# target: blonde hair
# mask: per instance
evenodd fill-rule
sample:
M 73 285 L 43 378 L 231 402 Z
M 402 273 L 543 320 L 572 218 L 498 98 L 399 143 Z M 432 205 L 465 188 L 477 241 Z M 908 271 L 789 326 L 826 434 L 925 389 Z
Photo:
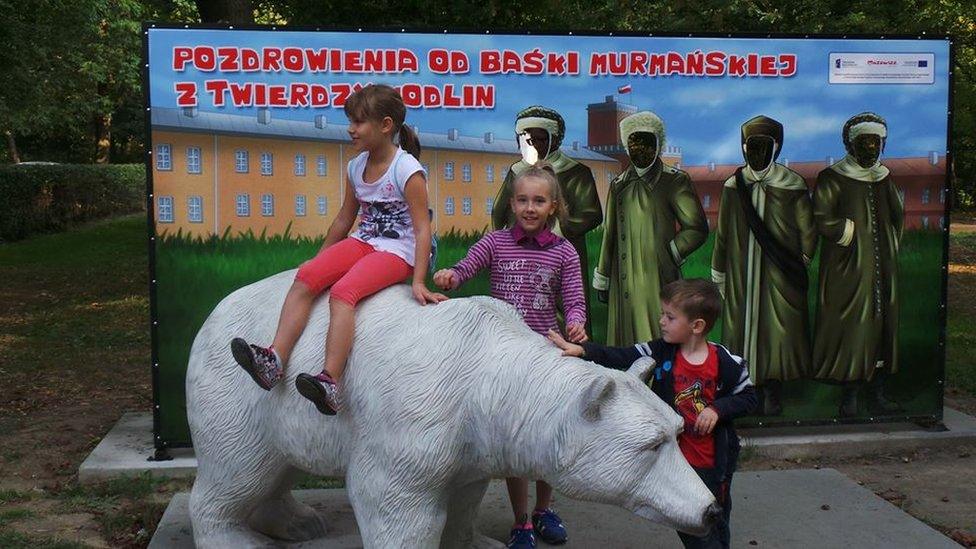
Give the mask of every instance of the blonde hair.
M 518 174 L 512 184 L 513 198 L 514 198 L 518 183 L 524 179 L 529 178 L 535 178 L 545 181 L 549 187 L 549 195 L 555 206 L 554 212 L 547 220 L 547 226 L 551 229 L 558 220 L 561 225 L 565 225 L 567 215 L 568 215 L 566 203 L 564 199 L 561 187 L 558 182 L 555 172 L 551 164 L 545 161 L 541 160 Z
M 381 121 L 386 117 L 390 117 L 394 125 L 394 133 L 399 133 L 399 143 L 402 148 L 416 158 L 420 158 L 421 148 L 418 135 L 405 123 L 406 107 L 399 92 L 390 86 L 382 84 L 373 84 L 362 88 L 348 97 L 344 105 L 344 110 L 349 119 L 358 120 Z

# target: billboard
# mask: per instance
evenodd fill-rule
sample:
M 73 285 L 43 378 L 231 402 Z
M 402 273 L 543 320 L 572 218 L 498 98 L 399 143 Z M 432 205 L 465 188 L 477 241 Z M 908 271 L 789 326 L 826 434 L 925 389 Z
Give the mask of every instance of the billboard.
M 567 198 L 581 213 L 565 230 L 581 254 L 589 290 L 588 329 L 593 340 L 622 346 L 657 337 L 658 286 L 676 277 L 712 278 L 724 292 L 725 311 L 709 337 L 747 359 L 765 405 L 760 415 L 742 421 L 765 425 L 941 418 L 943 384 L 951 43 L 948 38 L 597 34 L 534 35 L 302 30 L 145 26 L 151 259 L 156 446 L 188 445 L 183 377 L 193 337 L 214 306 L 232 291 L 313 257 L 344 199 L 346 163 L 354 156 L 342 107 L 351 93 L 374 82 L 397 87 L 408 109 L 406 121 L 420 136 L 434 230 L 440 241 L 437 268 L 453 266 L 484 231 L 507 220 L 507 185 L 521 158 L 515 131 L 519 120 L 547 118 L 554 121 L 550 159 L 586 188 Z M 624 139 L 641 132 L 656 136 L 652 174 L 634 167 L 636 145 Z M 487 276 L 451 295 L 488 294 Z M 681 207 L 671 183 L 689 188 Z

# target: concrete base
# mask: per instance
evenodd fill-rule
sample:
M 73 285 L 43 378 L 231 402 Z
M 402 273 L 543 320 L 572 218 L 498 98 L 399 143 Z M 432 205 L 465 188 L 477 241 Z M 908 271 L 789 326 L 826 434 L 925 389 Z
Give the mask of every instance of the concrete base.
M 79 468 L 78 477 L 80 483 L 90 483 L 125 476 L 135 476 L 148 471 L 155 475 L 169 477 L 195 477 L 197 463 L 192 448 L 181 448 L 167 450 L 174 459 L 165 461 L 148 461 L 155 452 L 152 442 L 152 413 L 124 413 L 121 418 L 84 461 Z
M 829 457 L 847 457 L 910 451 L 922 448 L 954 446 L 962 442 L 976 442 L 976 418 L 950 408 L 944 408 L 943 422 L 946 431 L 926 430 L 913 423 L 834 425 L 807 427 L 794 426 L 740 429 L 739 433 L 744 447 L 758 455 L 778 459 L 787 459 Z
M 948 538 L 832 469 L 738 473 L 733 483 L 732 547 L 883 547 L 950 548 L 958 546 Z M 611 547 L 616 548 L 681 547 L 677 535 L 664 527 L 645 521 L 620 508 L 571 500 L 557 495 L 554 506 L 563 518 L 569 533 L 567 548 Z M 298 499 L 310 504 L 329 519 L 333 529 L 329 536 L 312 542 L 287 544 L 283 547 L 355 548 L 363 546 L 344 489 L 299 491 Z M 189 549 L 194 547 L 188 512 L 188 493 L 175 495 L 161 520 L 149 548 Z M 482 502 L 477 525 L 481 532 L 501 542 L 506 540 L 512 519 L 504 481 L 494 481 Z
M 776 459 L 816 458 L 822 456 L 854 456 L 907 451 L 976 441 L 976 418 L 949 408 L 944 408 L 945 431 L 929 431 L 911 423 L 840 425 L 809 427 L 779 427 L 744 429 L 739 430 L 748 452 Z M 147 461 L 154 452 L 152 441 L 152 417 L 150 413 L 126 413 L 79 467 L 79 482 L 87 483 L 123 476 L 134 476 L 148 471 L 155 475 L 171 477 L 191 477 L 195 475 L 197 463 L 191 448 L 168 450 L 174 460 L 164 461 Z

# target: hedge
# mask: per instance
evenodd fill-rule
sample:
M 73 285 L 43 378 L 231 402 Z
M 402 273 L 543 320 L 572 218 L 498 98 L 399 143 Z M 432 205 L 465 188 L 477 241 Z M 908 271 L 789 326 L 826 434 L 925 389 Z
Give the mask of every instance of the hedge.
M 0 242 L 22 239 L 34 234 L 64 230 L 77 223 L 115 215 L 135 212 L 145 209 L 145 167 L 141 164 L 109 165 L 85 165 L 60 164 L 56 165 L 16 165 L 0 166 Z

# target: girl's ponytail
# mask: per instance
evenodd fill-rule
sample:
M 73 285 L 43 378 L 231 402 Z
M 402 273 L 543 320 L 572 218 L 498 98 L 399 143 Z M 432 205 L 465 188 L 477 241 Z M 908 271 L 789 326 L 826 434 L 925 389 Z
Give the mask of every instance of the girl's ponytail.
M 421 152 L 421 147 L 418 134 L 409 126 L 405 123 L 401 125 L 399 132 L 399 145 L 407 152 L 419 160 Z

